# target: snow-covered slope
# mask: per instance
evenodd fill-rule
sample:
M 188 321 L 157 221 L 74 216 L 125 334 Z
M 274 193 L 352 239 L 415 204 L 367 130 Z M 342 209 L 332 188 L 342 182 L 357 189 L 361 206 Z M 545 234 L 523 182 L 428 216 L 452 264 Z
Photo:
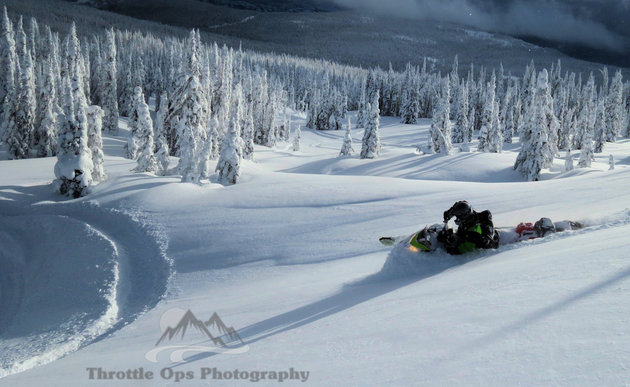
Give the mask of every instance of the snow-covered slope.
M 383 117 L 381 132 L 385 151 L 380 159 L 337 158 L 344 132 L 302 131 L 301 152 L 292 152 L 287 142 L 272 149 L 257 147 L 256 162 L 244 164 L 243 181 L 234 186 L 180 184 L 178 178 L 130 173 L 134 163 L 121 157 L 121 139 L 106 137 L 106 167 L 110 178 L 85 199 L 65 202 L 49 190 L 54 159 L 0 161 L 0 232 L 2 265 L 0 305 L 11 310 L 11 319 L 0 317 L 0 365 L 5 376 L 0 385 L 106 385 L 125 382 L 88 379 L 90 367 L 116 372 L 139 368 L 155 373 L 152 380 L 126 382 L 144 385 L 175 384 L 175 371 L 193 377 L 177 384 L 229 384 L 235 380 L 201 379 L 204 367 L 223 371 L 271 372 L 308 371 L 307 383 L 317 385 L 504 385 L 509 384 L 620 385 L 628 379 L 630 267 L 627 261 L 627 236 L 630 231 L 630 144 L 626 141 L 609 145 L 591 169 L 561 173 L 561 161 L 537 183 L 526 183 L 511 169 L 516 153 L 510 149 L 501 154 L 458 153 L 448 156 L 417 154 L 416 145 L 425 142 L 429 124 L 402 125 Z M 378 244 L 378 236 L 407 234 L 441 220 L 442 212 L 458 199 L 468 199 L 476 209 L 492 209 L 496 226 L 507 226 L 544 217 L 585 221 L 589 228 L 455 258 L 441 254 L 413 256 L 399 248 L 390 250 Z M 184 352 L 184 361 L 173 365 L 167 351 L 157 354 L 157 364 L 145 358 L 168 327 L 190 309 L 199 321 L 207 321 L 216 311 L 227 327 L 234 327 L 246 345 L 226 353 Z M 190 324 L 188 335 L 198 347 L 213 344 Z M 615 155 L 617 169 L 608 172 L 608 153 Z M 363 131 L 354 130 L 355 150 Z

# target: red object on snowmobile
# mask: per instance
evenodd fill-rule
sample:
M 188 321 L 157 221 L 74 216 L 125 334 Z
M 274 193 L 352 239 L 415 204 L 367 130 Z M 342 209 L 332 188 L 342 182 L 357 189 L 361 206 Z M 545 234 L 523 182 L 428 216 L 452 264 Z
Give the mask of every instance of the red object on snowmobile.
M 534 224 L 529 222 L 527 223 L 521 223 L 517 226 L 515 231 L 519 234 L 520 238 L 536 239 L 538 236 L 535 230 L 534 225 Z

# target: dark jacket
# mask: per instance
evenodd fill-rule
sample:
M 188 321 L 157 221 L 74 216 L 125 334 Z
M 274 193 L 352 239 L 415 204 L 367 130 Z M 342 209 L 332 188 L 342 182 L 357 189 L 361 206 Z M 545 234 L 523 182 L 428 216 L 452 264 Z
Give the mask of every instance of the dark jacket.
M 453 254 L 461 254 L 473 251 L 478 248 L 488 249 L 491 248 L 497 248 L 499 245 L 499 239 L 498 232 L 494 230 L 491 213 L 488 210 L 481 212 L 472 211 L 470 215 L 463 219 L 458 219 L 459 225 L 456 233 L 449 233 L 444 239 L 444 244 L 448 253 Z

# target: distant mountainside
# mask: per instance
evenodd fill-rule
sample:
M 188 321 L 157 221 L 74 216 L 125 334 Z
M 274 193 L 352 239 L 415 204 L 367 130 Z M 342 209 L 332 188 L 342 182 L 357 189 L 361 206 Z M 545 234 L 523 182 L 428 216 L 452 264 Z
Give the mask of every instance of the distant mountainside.
M 204 42 L 215 41 L 220 44 L 263 52 L 283 53 L 318 59 L 332 60 L 344 64 L 366 67 L 379 66 L 386 69 L 390 64 L 400 71 L 407 63 L 420 64 L 426 56 L 430 65 L 442 71 L 449 71 L 455 55 L 459 55 L 460 71 L 471 64 L 497 69 L 501 63 L 507 72 L 521 76 L 526 64 L 533 59 L 538 65 L 547 67 L 560 59 L 564 70 L 584 73 L 595 72 L 602 68 L 602 64 L 577 60 L 554 49 L 542 47 L 505 35 L 481 31 L 459 25 L 435 22 L 379 17 L 351 10 L 340 10 L 332 12 L 267 12 L 223 6 L 197 0 L 89 0 L 90 7 L 72 2 L 56 0 L 0 0 L 0 4 L 6 4 L 11 12 L 37 17 L 43 23 L 51 23 L 55 28 L 65 30 L 73 19 L 81 32 L 90 33 L 110 25 L 123 29 L 149 31 L 160 36 L 169 35 L 186 36 L 190 28 L 200 28 Z M 97 4 L 110 7 L 116 13 L 95 9 Z M 626 79 L 630 77 L 630 69 L 624 69 Z M 264 0 L 275 4 L 280 0 Z
M 310 0 L 197 0 L 199 1 L 217 5 L 240 9 L 262 12 L 327 12 L 342 9 L 331 2 L 323 0 L 316 1 Z M 115 10 L 119 8 L 123 8 L 134 1 L 130 0 L 69 0 L 107 10 Z
M 222 5 L 234 8 L 244 9 L 265 12 L 327 12 L 335 10 L 340 10 L 340 8 L 331 2 L 322 1 L 298 0 L 212 0 L 199 0 L 218 5 Z

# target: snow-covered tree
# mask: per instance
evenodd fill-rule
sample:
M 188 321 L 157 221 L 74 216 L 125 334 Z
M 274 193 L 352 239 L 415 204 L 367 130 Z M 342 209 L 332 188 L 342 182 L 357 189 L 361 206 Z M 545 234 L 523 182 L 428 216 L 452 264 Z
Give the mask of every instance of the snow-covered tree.
M 482 117 L 482 124 L 479 136 L 478 150 L 482 152 L 491 152 L 496 153 L 502 151 L 503 138 L 499 120 L 499 109 L 495 94 L 496 81 L 494 72 L 491 79 L 491 80 L 487 85 L 486 96 L 484 104 L 484 109 Z
M 300 151 L 300 150 L 301 130 L 299 126 L 298 126 L 295 131 L 292 147 L 293 151 Z
M 575 107 L 568 108 L 568 106 L 563 109 L 560 131 L 559 134 L 559 149 L 569 149 L 572 143 L 572 139 L 575 134 L 576 120 Z
M 470 113 L 468 117 L 468 125 L 467 129 L 465 133 L 464 143 L 470 143 L 472 140 L 474 132 L 475 125 L 476 109 L 473 105 L 470 108 Z
M 103 121 L 103 127 L 106 132 L 113 133 L 117 133 L 118 129 L 118 121 L 119 115 L 117 94 L 117 54 L 114 30 L 106 30 L 105 41 L 103 48 L 102 57 L 101 61 L 102 65 L 102 69 L 100 89 L 100 99 L 105 115 Z
M 153 123 L 149 112 L 149 108 L 145 101 L 144 94 L 140 86 L 136 86 L 134 90 L 133 107 L 134 112 L 133 114 L 134 120 L 132 126 L 134 129 L 133 137 L 130 139 L 133 144 L 128 148 L 134 150 L 134 158 L 137 159 L 137 166 L 134 170 L 140 172 L 150 172 L 154 173 L 158 170 L 158 166 L 154 156 L 154 146 Z
M 585 136 L 583 140 L 582 145 L 581 151 L 578 163 L 578 167 L 583 168 L 591 168 L 591 163 L 594 158 L 593 139 L 593 130 L 590 130 L 585 133 Z
M 605 125 L 606 141 L 610 142 L 614 142 L 617 136 L 621 135 L 625 117 L 623 107 L 623 81 L 621 71 L 618 71 L 613 79 L 610 89 L 609 95 L 607 97 L 605 103 Z
M 606 124 L 606 112 L 604 102 L 605 101 L 601 100 L 597 103 L 595 114 L 594 139 L 594 153 L 602 153 L 604 146 L 606 142 L 607 131 Z
M 407 124 L 415 124 L 419 116 L 420 112 L 418 89 L 418 81 L 416 75 L 412 69 L 410 64 L 408 64 L 405 73 L 405 79 L 403 87 L 401 106 L 402 111 L 401 112 L 402 123 Z
M 576 133 L 573 140 L 573 148 L 578 149 L 582 149 L 583 145 L 588 134 L 590 133 L 591 142 L 594 135 L 595 117 L 595 109 L 596 105 L 595 100 L 595 84 L 593 75 L 590 74 L 588 81 L 582 92 L 583 99 L 581 103 L 582 107 L 578 116 Z
M 368 114 L 366 118 L 366 122 L 364 134 L 362 141 L 362 147 L 360 157 L 363 159 L 370 159 L 377 158 L 380 153 L 381 147 L 379 131 L 380 122 L 379 97 L 379 93 L 377 89 L 370 103 L 367 104 L 367 109 Z
M 560 125 L 554 111 L 554 102 L 551 93 L 551 87 L 549 83 L 549 77 L 547 69 L 542 69 L 538 76 L 535 95 L 535 98 L 542 100 L 542 108 L 545 115 L 546 129 L 549 142 L 549 153 L 545 155 L 545 167 L 549 167 L 558 151 L 558 134 L 560 127 Z
M 522 145 L 514 166 L 514 169 L 519 171 L 528 181 L 538 181 L 541 170 L 546 167 L 546 156 L 551 150 L 547 133 L 547 120 L 545 112 L 544 100 L 533 95 L 532 104 L 528 110 L 528 118 L 525 124 L 524 123 Z
M 478 150 L 482 152 L 487 152 L 488 141 L 491 130 L 495 104 L 494 105 L 495 95 L 495 86 L 496 82 L 495 75 L 493 72 L 493 76 L 490 82 L 486 85 L 486 89 L 483 101 L 483 109 L 481 112 L 481 124 L 478 139 L 479 139 Z
M 42 88 L 39 107 L 42 115 L 40 120 L 40 124 L 37 130 L 37 137 L 38 141 L 36 147 L 37 157 L 48 157 L 56 155 L 57 147 L 58 117 L 57 116 L 58 109 L 56 94 L 55 76 L 49 59 L 45 73 L 45 79 Z
M 181 78 L 181 82 L 176 93 L 176 102 L 173 106 L 180 106 L 180 111 L 177 128 L 180 157 L 178 169 L 182 176 L 182 182 L 198 182 L 201 176 L 200 166 L 202 157 L 202 151 L 204 143 L 207 139 L 205 129 L 209 112 L 207 99 L 200 82 L 200 68 L 198 56 L 199 51 L 196 34 L 194 30 L 190 34 L 189 44 L 190 44 L 187 73 Z
M 245 107 L 245 113 L 243 119 L 242 133 L 243 143 L 243 158 L 247 160 L 254 160 L 254 140 L 254 127 L 251 104 Z M 291 125 L 289 123 L 289 131 Z
M 92 177 L 94 182 L 100 182 L 106 180 L 106 175 L 104 169 L 104 159 L 102 135 L 102 129 L 104 112 L 103 109 L 96 105 L 92 105 L 87 108 L 88 140 L 88 144 L 92 157 L 93 168 Z
M 210 121 L 204 133 L 204 141 L 201 141 L 201 145 L 199 163 L 200 179 L 209 179 L 212 172 L 210 161 L 216 159 L 219 148 L 218 142 L 220 141 L 219 132 L 220 123 L 218 119 L 215 115 Z
M 571 154 L 571 150 L 569 149 L 567 149 L 565 159 L 565 171 L 570 171 L 574 169 L 573 159 Z
M 504 94 L 503 102 L 501 108 L 500 120 L 502 120 L 502 125 L 501 125 L 503 141 L 506 143 L 512 143 L 512 138 L 514 134 L 515 130 L 514 123 L 514 110 L 512 105 L 513 103 L 513 99 L 518 96 L 513 96 L 514 90 L 512 87 L 508 87 Z
M 460 105 L 459 99 L 460 95 L 459 85 L 460 86 L 459 80 L 458 67 L 458 55 L 456 55 L 453 62 L 452 69 L 447 81 L 449 82 L 449 91 L 450 115 L 449 119 L 456 119 Z
M 221 148 L 221 153 L 216 168 L 219 174 L 219 180 L 224 184 L 235 184 L 239 181 L 241 171 L 242 151 L 243 142 L 240 136 L 240 126 L 238 120 L 234 114 L 230 122 L 230 127 Z
M 156 116 L 154 132 L 155 134 L 155 157 L 158 169 L 158 174 L 163 175 L 167 174 L 169 163 L 170 162 L 168 142 L 166 136 L 165 123 L 168 110 L 168 97 L 166 92 L 162 92 L 158 109 Z
M 57 179 L 54 184 L 61 194 L 76 198 L 87 195 L 89 188 L 92 183 L 92 172 L 93 168 L 92 155 L 88 145 L 87 117 L 86 112 L 87 108 L 82 79 L 82 69 L 80 59 L 81 54 L 80 45 L 76 33 L 76 28 L 73 23 L 67 42 L 66 62 L 68 66 L 68 73 L 65 79 L 65 89 L 64 116 L 58 137 L 58 151 L 57 156 L 58 160 L 55 166 L 55 175 Z
M 36 155 L 35 123 L 36 119 L 36 106 L 34 68 L 31 58 L 30 51 L 27 50 L 18 69 L 18 80 L 17 97 L 15 109 L 15 125 L 12 125 L 7 134 L 7 144 L 9 148 L 9 154 L 12 159 L 20 159 L 30 157 L 29 150 L 33 148 Z
M 344 140 L 339 156 L 351 156 L 354 151 L 352 145 L 351 124 L 350 117 L 347 117 L 347 123 L 346 132 L 344 138 Z
M 440 99 L 435 111 L 434 110 L 430 131 L 430 143 L 431 141 L 433 151 L 438 153 L 449 154 L 452 148 L 451 139 L 451 126 L 449 117 L 450 115 L 450 85 L 447 77 L 442 83 Z
M 458 105 L 457 112 L 455 117 L 456 121 L 452 133 L 452 143 L 462 143 L 466 142 L 467 138 L 467 134 L 470 125 L 468 120 L 469 108 L 468 100 L 469 100 L 467 84 L 463 81 L 459 89 L 460 90 L 460 94 L 457 100 Z
M 366 92 L 365 88 L 366 86 L 365 82 L 361 85 L 361 89 L 360 98 L 358 104 L 358 109 L 356 123 L 356 128 L 364 128 L 366 123 L 366 119 L 365 114 L 366 106 L 368 102 L 366 100 Z
M 13 122 L 14 117 L 10 117 L 14 111 L 13 107 L 16 90 L 15 83 L 17 60 L 15 42 L 12 24 L 8 16 L 6 6 L 3 9 L 2 24 L 0 32 L 0 142 L 5 140 L 10 121 Z

